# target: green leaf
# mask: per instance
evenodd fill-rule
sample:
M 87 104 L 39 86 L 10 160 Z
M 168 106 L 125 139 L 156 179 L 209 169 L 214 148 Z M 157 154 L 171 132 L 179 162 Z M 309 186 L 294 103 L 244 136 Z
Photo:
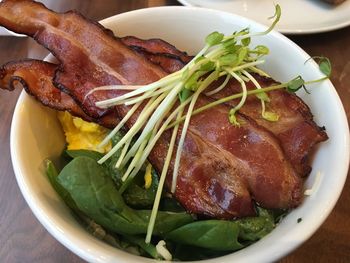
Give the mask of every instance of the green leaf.
M 66 204 L 68 207 L 75 211 L 79 211 L 74 201 L 67 190 L 63 187 L 61 185 L 57 180 L 58 178 L 58 173 L 52 161 L 48 160 L 45 160 L 46 168 L 46 174 L 52 186 L 56 192 L 62 199 Z
M 224 49 L 229 50 L 231 50 L 232 47 L 236 46 L 236 44 L 237 42 L 235 38 L 230 38 L 228 39 L 224 41 L 223 41 L 222 45 Z
M 238 53 L 238 51 L 244 46 L 240 45 L 229 45 L 231 46 L 227 46 L 225 49 L 227 52 L 232 53 Z
M 197 89 L 199 85 L 199 78 L 201 78 L 205 73 L 206 75 L 206 71 L 196 71 L 189 77 L 184 86 L 185 89 L 193 91 L 197 90 Z
M 72 158 L 74 158 L 73 159 L 78 157 L 83 156 L 89 157 L 97 161 L 103 157 L 105 155 L 101 153 L 96 151 L 88 150 L 66 150 L 66 154 Z
M 107 169 L 103 166 L 98 164 L 94 159 L 87 157 L 77 157 L 70 162 L 67 166 L 65 166 L 59 175 L 57 180 L 69 193 L 79 209 L 87 216 L 106 229 L 115 233 L 136 235 L 137 234 L 145 234 L 147 231 L 148 222 L 151 212 L 150 210 L 134 210 L 126 205 L 122 197 L 117 190 L 111 178 L 107 174 Z M 185 213 L 170 213 L 159 211 L 154 230 L 155 235 L 162 235 L 192 221 L 192 217 Z
M 199 70 L 202 71 L 211 71 L 215 69 L 215 63 L 211 61 L 208 61 L 208 62 L 202 65 L 201 65 Z
M 238 56 L 237 65 L 240 65 L 244 60 L 246 58 L 248 54 L 248 48 L 244 47 L 242 47 L 239 52 Z
M 181 92 L 180 92 L 178 96 L 179 96 L 179 99 L 181 103 L 188 99 L 193 93 L 191 90 L 184 88 L 183 88 Z
M 212 46 L 219 44 L 223 39 L 224 38 L 224 34 L 220 33 L 216 31 L 217 32 L 214 32 L 210 34 L 206 37 L 205 41 L 207 45 Z
M 249 45 L 251 42 L 251 38 L 249 37 L 247 38 L 243 38 L 241 41 L 241 43 L 245 46 L 249 46 Z
M 258 216 L 245 218 L 231 221 L 221 220 L 212 220 L 198 221 L 187 224 L 165 235 L 167 239 L 181 244 L 188 245 L 220 251 L 234 251 L 262 238 L 272 231 L 275 226 L 273 214 L 267 210 L 257 207 Z
M 247 28 L 249 27 L 245 28 L 236 33 L 234 33 L 235 37 L 242 36 L 249 34 L 249 28 Z
M 234 54 L 228 54 L 221 57 L 220 57 L 218 61 L 219 61 L 220 66 L 227 66 L 236 65 L 238 60 L 238 58 L 237 54 L 233 53 Z
M 318 65 L 321 72 L 329 78 L 330 77 L 332 72 L 332 68 L 330 60 L 326 57 L 320 56 L 314 56 L 305 61 L 306 64 L 309 60 L 313 59 Z M 315 82 L 314 80 L 313 82 Z
M 124 193 L 123 196 L 124 199 L 127 204 L 135 208 L 145 208 L 150 207 L 153 205 L 158 186 L 159 180 L 158 181 L 158 176 L 153 168 L 152 169 L 152 181 L 151 186 L 147 189 L 137 184 L 135 179 L 135 183 L 130 185 Z M 143 180 L 143 173 L 140 173 L 140 176 Z M 143 185 L 143 181 L 142 179 L 142 183 Z
M 255 53 L 259 55 L 265 55 L 269 54 L 269 50 L 268 47 L 267 47 L 263 45 L 259 45 L 255 47 L 254 50 L 250 51 L 250 53 Z
M 175 242 L 188 245 L 192 245 L 215 250 L 224 251 L 233 251 L 242 248 L 243 246 L 238 240 L 240 230 L 238 224 L 233 222 L 220 220 L 207 220 L 203 221 L 198 221 L 188 224 L 177 229 L 167 234 L 166 237 L 168 239 Z
M 328 77 L 330 77 L 332 70 L 331 64 L 329 59 L 325 57 L 322 57 L 319 62 L 319 67 L 321 72 Z
M 299 89 L 304 87 L 305 82 L 303 78 L 301 76 L 297 76 L 297 77 L 287 83 L 287 90 L 290 92 L 295 92 L 299 90 Z

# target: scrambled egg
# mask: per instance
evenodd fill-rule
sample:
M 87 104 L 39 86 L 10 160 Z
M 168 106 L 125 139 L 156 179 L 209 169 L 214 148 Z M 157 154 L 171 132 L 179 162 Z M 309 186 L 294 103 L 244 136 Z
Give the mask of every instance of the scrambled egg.
M 87 122 L 78 117 L 74 117 L 68 112 L 58 112 L 58 118 L 63 128 L 65 134 L 67 145 L 68 150 L 77 150 L 82 149 L 100 151 L 98 152 L 104 153 L 108 152 L 111 148 L 111 142 L 104 146 L 105 147 L 99 148 L 98 146 L 106 136 L 109 132 L 109 130 L 95 123 Z M 151 187 L 152 181 L 152 164 L 147 164 L 144 177 L 145 183 L 145 188 L 147 189 Z
M 95 123 L 87 122 L 78 117 L 74 117 L 68 112 L 58 112 L 58 118 L 60 121 L 63 128 L 68 146 L 67 145 L 68 150 L 73 150 L 82 149 L 93 150 L 98 151 L 102 153 L 108 152 L 111 148 L 111 142 L 104 146 L 100 148 L 97 147 L 104 138 L 108 134 L 109 130 Z

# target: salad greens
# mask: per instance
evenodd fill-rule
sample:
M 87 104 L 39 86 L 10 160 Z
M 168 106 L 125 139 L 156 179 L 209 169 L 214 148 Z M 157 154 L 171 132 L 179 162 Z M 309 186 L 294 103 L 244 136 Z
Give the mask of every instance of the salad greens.
M 115 164 L 111 161 L 101 165 L 96 162 L 101 157 L 101 153 L 85 150 L 65 150 L 63 154 L 68 162 L 59 173 L 51 161 L 47 161 L 46 173 L 53 187 L 74 214 L 87 228 L 91 232 L 99 238 L 118 248 L 124 249 L 132 253 L 158 259 L 163 258 L 156 250 L 157 241 L 165 239 L 167 248 L 175 259 L 183 260 L 190 259 L 203 259 L 225 254 L 242 248 L 261 238 L 270 232 L 275 227 L 275 218 L 272 212 L 259 208 L 257 217 L 241 219 L 233 221 L 217 220 L 199 220 L 184 211 L 176 201 L 163 193 L 161 197 L 160 207 L 154 227 L 152 243 L 145 243 L 145 237 L 151 212 L 150 208 L 154 197 L 154 192 L 158 185 L 157 175 L 154 170 L 152 184 L 147 190 L 143 184 L 143 173 L 139 174 L 122 195 L 119 190 L 122 184 L 118 183 L 121 179 L 115 176 Z M 185 254 L 181 255 L 180 251 L 193 248 L 195 252 L 190 255 Z M 152 195 L 146 191 L 153 191 Z M 116 137 L 120 138 L 120 133 Z

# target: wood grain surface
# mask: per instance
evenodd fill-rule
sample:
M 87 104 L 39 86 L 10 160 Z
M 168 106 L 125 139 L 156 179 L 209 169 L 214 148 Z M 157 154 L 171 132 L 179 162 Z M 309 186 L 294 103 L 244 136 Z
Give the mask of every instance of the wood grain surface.
M 24 200 L 16 182 L 10 158 L 10 129 L 13 112 L 19 91 L 12 92 L 0 91 L 0 201 L 0 262 L 84 262 L 52 237 L 43 227 L 34 216 Z M 284 263 L 299 262 L 350 262 L 350 182 L 348 178 L 342 194 L 334 210 L 319 230 L 305 243 L 291 254 L 279 261 Z M 350 27 L 336 31 L 320 34 L 289 37 L 311 55 L 325 55 L 332 61 L 333 69 L 332 81 L 344 105 L 348 120 L 350 120 Z M 51 7 L 57 11 L 64 11 L 70 9 L 77 9 L 88 17 L 97 20 L 116 14 L 132 10 L 154 6 L 173 5 L 180 5 L 174 0 L 104 0 L 100 1 L 96 0 L 62 0 L 58 1 L 51 1 Z M 0 36 L 0 65 L 11 60 L 29 57 L 34 58 L 44 58 L 48 52 L 28 38 L 24 38 Z

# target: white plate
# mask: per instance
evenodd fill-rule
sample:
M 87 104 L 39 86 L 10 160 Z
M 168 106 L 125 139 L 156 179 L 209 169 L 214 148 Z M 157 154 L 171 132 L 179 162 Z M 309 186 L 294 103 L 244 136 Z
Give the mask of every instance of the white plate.
M 282 11 L 282 17 L 276 28 L 279 32 L 287 34 L 301 34 L 325 32 L 345 27 L 350 25 L 350 0 L 348 0 L 337 6 L 333 6 L 323 2 L 320 0 L 177 0 L 181 3 L 188 6 L 192 6 L 205 7 L 234 13 L 251 19 L 266 25 L 270 25 L 271 22 L 267 18 L 271 16 L 274 12 L 274 4 L 280 4 Z
M 17 103 L 12 123 L 11 134 L 11 156 L 16 177 L 22 193 L 33 212 L 49 232 L 65 246 L 88 262 L 158 262 L 131 255 L 96 239 L 81 227 L 52 188 L 44 174 L 43 160 L 47 158 L 53 159 L 58 157 L 64 146 L 63 134 L 54 112 L 42 106 L 23 92 Z M 340 100 L 331 82 L 327 80 L 310 87 L 311 94 L 299 93 L 310 107 L 318 124 L 326 127 L 330 139 L 322 144 L 315 155 L 312 163 L 314 171 L 307 180 L 306 186 L 310 187 L 315 179 L 315 172 L 322 171 L 322 176 L 318 190 L 311 196 L 306 198 L 300 207 L 292 211 L 270 234 L 254 244 L 237 252 L 220 258 L 206 261 L 214 263 L 247 262 L 272 262 L 285 255 L 307 240 L 319 227 L 329 215 L 340 195 L 346 178 L 349 162 L 349 133 L 346 116 Z M 252 32 L 264 31 L 265 27 L 245 18 L 232 14 L 204 8 L 165 7 L 144 9 L 122 14 L 106 19 L 102 23 L 116 32 L 118 36 L 133 35 L 143 38 L 159 37 L 192 54 L 196 53 L 202 47 L 205 36 L 215 30 L 227 33 L 250 26 Z M 307 80 L 316 79 L 322 76 L 315 63 L 303 63 L 310 57 L 306 53 L 290 40 L 277 32 L 273 32 L 269 35 L 253 39 L 252 45 L 263 44 L 269 46 L 271 53 L 266 60 L 265 69 L 277 80 L 286 81 L 300 74 Z M 304 219 L 298 224 L 298 218 Z

